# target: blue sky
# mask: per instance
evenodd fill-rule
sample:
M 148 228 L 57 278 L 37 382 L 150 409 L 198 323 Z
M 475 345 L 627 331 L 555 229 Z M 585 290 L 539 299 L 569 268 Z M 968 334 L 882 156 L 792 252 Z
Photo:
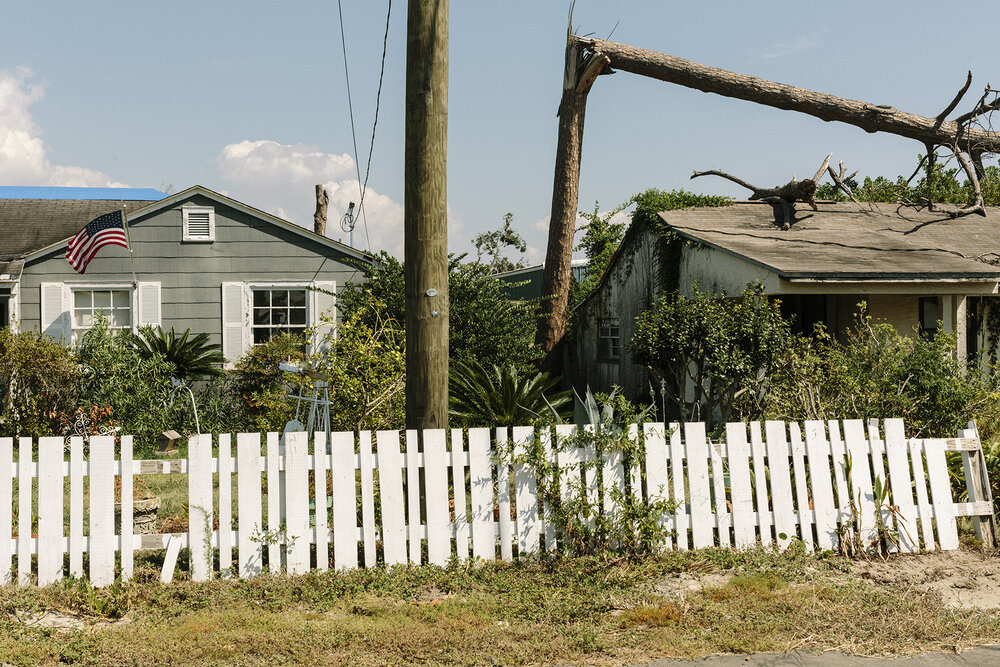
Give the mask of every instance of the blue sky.
M 336 1 L 269 2 L 15 2 L 0 0 L 0 185 L 121 185 L 182 189 L 198 183 L 304 225 L 311 225 L 314 183 L 326 183 L 331 190 L 331 226 L 359 196 Z M 719 67 L 933 117 L 942 111 L 972 69 L 975 79 L 961 111 L 967 109 L 989 81 L 1000 84 L 995 34 L 1000 6 L 995 2 L 700 2 L 577 0 L 573 23 L 578 32 L 612 39 Z M 865 175 L 909 175 L 922 148 L 915 142 L 644 79 L 626 72 L 599 78 L 588 101 L 580 193 L 581 209 L 608 209 L 649 186 L 742 196 L 747 192 L 719 178 L 687 179 L 693 170 L 722 169 L 764 186 L 811 175 L 828 152 Z M 475 233 L 498 227 L 508 210 L 528 242 L 531 261 L 542 258 L 550 203 L 568 2 L 451 0 L 448 176 L 450 248 L 466 252 Z M 389 46 L 366 205 L 367 235 L 359 223 L 354 245 L 402 254 L 404 56 L 406 2 L 394 0 L 389 28 Z M 374 112 L 387 2 L 342 0 L 361 173 L 364 177 Z

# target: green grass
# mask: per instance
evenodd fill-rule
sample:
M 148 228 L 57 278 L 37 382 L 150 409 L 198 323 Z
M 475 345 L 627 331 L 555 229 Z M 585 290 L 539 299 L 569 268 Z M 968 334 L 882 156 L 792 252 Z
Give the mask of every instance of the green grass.
M 0 587 L 0 661 L 17 665 L 74 662 L 82 664 L 458 664 L 546 664 L 565 662 L 628 664 L 661 657 L 694 657 L 715 653 L 837 648 L 864 654 L 900 654 L 1000 642 L 1000 611 L 950 611 L 934 597 L 909 590 L 881 587 L 846 575 L 847 563 L 837 557 L 810 557 L 794 550 L 780 554 L 763 550 L 746 552 L 712 549 L 693 552 L 674 552 L 640 562 L 583 559 L 438 568 L 431 566 L 311 574 L 299 577 L 265 575 L 251 580 L 216 580 L 198 585 L 184 580 L 168 586 L 158 584 L 155 568 L 139 567 L 134 581 L 99 590 L 74 580 L 43 589 Z M 54 609 L 86 619 L 91 627 L 67 632 L 26 626 L 13 614 Z M 663 593 L 662 583 L 676 580 L 678 573 L 723 574 L 710 585 L 679 597 Z

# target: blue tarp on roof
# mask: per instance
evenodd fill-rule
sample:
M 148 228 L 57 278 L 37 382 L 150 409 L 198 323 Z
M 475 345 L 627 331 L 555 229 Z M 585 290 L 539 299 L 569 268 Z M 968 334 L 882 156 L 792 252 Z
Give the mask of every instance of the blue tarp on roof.
M 77 187 L 19 186 L 0 186 L 0 199 L 42 199 L 65 200 L 110 200 L 133 201 L 158 201 L 169 195 L 154 188 Z

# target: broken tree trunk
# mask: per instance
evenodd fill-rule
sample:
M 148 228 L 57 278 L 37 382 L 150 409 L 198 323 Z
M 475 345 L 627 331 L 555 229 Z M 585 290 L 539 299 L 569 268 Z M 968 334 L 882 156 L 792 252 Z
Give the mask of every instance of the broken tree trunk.
M 654 51 L 599 39 L 576 37 L 577 42 L 582 49 L 603 54 L 610 59 L 610 67 L 699 90 L 811 115 L 825 121 L 836 121 L 856 126 L 870 133 L 885 132 L 913 139 L 926 144 L 953 146 L 966 150 L 990 152 L 1000 152 L 1000 133 L 968 127 L 955 121 L 945 121 L 942 116 L 930 118 L 901 111 L 887 105 L 876 105 L 864 101 L 848 99 L 708 66 Z
M 322 184 L 317 184 L 315 187 L 316 209 L 314 215 L 314 233 L 326 237 L 327 215 L 329 199 L 329 195 L 325 188 Z
M 545 370 L 558 371 L 559 365 L 558 355 L 552 353 L 556 345 L 565 333 L 571 276 L 572 252 L 578 206 L 578 190 L 586 100 L 590 87 L 607 64 L 607 58 L 596 53 L 585 60 L 572 35 L 568 34 L 565 62 L 564 85 L 559 111 L 558 140 L 546 257 L 543 271 L 542 294 L 546 296 L 541 302 L 536 341 L 545 355 L 542 365 Z

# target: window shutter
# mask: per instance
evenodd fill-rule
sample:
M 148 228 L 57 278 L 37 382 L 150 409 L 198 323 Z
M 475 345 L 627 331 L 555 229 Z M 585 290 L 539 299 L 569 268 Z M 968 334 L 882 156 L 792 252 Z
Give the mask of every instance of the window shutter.
M 136 297 L 134 309 L 134 328 L 148 325 L 157 326 L 161 325 L 161 284 L 157 282 L 139 282 L 136 291 Z
M 312 284 L 316 289 L 310 291 L 312 301 L 311 306 L 310 325 L 314 327 L 312 351 L 324 351 L 328 346 L 328 339 L 336 336 L 336 283 L 332 281 L 318 281 Z
M 222 287 L 222 334 L 223 354 L 226 360 L 225 368 L 233 368 L 236 362 L 245 352 L 249 346 L 248 320 L 249 316 L 249 302 L 248 293 L 243 282 L 223 282 Z
M 67 344 L 71 344 L 71 313 L 69 307 L 71 294 L 69 288 L 62 283 L 56 282 L 41 283 L 40 290 L 40 331 L 55 340 Z

